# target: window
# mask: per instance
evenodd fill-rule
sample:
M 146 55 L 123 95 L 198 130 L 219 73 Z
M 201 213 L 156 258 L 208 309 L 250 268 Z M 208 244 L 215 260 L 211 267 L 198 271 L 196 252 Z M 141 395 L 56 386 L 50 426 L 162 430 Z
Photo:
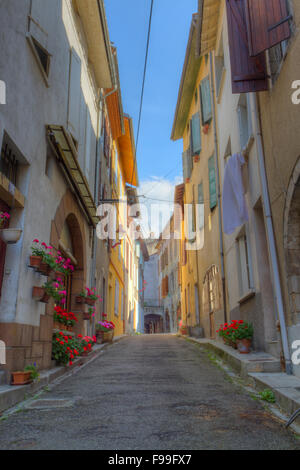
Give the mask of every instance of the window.
M 209 158 L 208 162 L 209 182 L 210 203 L 210 209 L 212 210 L 216 207 L 217 203 L 217 193 L 216 178 L 215 163 L 215 159 L 214 154 L 213 156 Z
M 124 318 L 124 289 L 122 289 L 121 298 L 121 319 L 123 322 Z
M 186 184 L 191 177 L 191 176 L 193 168 L 193 161 L 192 154 L 190 149 L 186 150 L 188 151 L 183 152 L 182 156 L 183 168 L 183 173 L 184 181 Z
M 203 79 L 200 85 L 201 104 L 202 116 L 202 125 L 208 124 L 211 120 L 212 118 L 212 114 L 211 97 L 210 82 L 209 77 L 205 77 L 207 78 Z
M 200 183 L 198 186 L 198 219 L 197 223 L 198 227 L 197 227 L 200 231 L 204 229 L 205 223 L 205 215 L 204 196 L 203 183 Z
M 201 145 L 202 147 L 201 140 L 201 135 L 200 118 L 200 114 L 199 112 L 195 114 L 192 117 L 190 125 L 190 132 L 191 148 L 192 154 L 193 156 L 199 154 L 201 151 Z
M 291 33 L 289 23 L 292 18 L 288 8 L 288 4 L 287 0 L 270 0 L 266 1 L 256 0 L 246 0 L 245 10 L 247 35 L 249 51 L 250 56 L 256 56 L 261 53 L 286 40 L 290 37 Z
M 219 97 L 223 80 L 225 73 L 224 51 L 223 44 L 223 39 L 221 36 L 221 39 L 218 52 L 215 57 L 215 71 L 216 91 L 218 97 Z
M 119 314 L 119 282 L 116 278 L 115 283 L 115 297 L 114 312 L 115 316 L 118 316 Z
M 252 133 L 251 118 L 249 110 L 250 110 L 249 103 L 249 95 L 241 94 L 237 110 L 238 116 L 239 126 L 240 138 L 240 142 L 241 150 L 246 146 L 250 137 Z
M 239 279 L 240 291 L 240 295 L 243 296 L 253 289 L 252 270 L 250 260 L 251 260 L 249 243 L 247 234 L 245 226 L 240 233 L 236 240 L 237 245 L 238 265 Z
M 0 172 L 4 174 L 7 179 L 15 186 L 17 186 L 18 180 L 19 157 L 18 152 L 14 146 L 12 142 L 6 133 L 5 133 L 3 138 L 3 142 L 1 150 L 0 168 Z
M 280 72 L 281 67 L 286 54 L 287 49 L 288 45 L 288 41 L 286 40 L 269 49 L 269 63 L 272 82 L 274 84 Z
M 232 85 L 232 92 L 237 94 L 263 91 L 268 90 L 268 84 L 266 60 L 264 53 L 260 53 L 254 57 L 250 57 L 249 50 L 249 40 L 247 40 L 247 24 L 246 12 L 247 8 L 245 0 L 227 0 L 226 3 L 227 10 L 228 32 L 231 65 Z M 259 0 L 260 4 L 269 8 L 269 2 Z M 257 4 L 256 9 L 261 10 Z

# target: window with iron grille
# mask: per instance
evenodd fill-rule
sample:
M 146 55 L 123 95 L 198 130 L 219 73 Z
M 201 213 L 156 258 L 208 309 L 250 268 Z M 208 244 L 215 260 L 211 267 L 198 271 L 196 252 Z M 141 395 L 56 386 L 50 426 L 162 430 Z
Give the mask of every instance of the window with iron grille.
M 4 174 L 9 181 L 14 185 L 17 186 L 18 178 L 18 170 L 20 158 L 17 151 L 10 140 L 7 134 L 4 134 L 4 136 L 1 150 L 0 167 L 0 172 Z

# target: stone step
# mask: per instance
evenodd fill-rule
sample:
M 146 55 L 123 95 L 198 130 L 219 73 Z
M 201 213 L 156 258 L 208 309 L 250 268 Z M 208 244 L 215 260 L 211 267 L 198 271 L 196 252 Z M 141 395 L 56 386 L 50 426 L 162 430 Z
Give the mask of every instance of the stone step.
M 276 402 L 285 413 L 291 415 L 300 408 L 300 379 L 292 375 L 288 375 L 282 372 L 283 373 L 249 373 L 249 377 L 251 378 L 252 384 L 258 391 L 262 391 L 266 389 L 271 389 L 276 397 Z M 300 425 L 300 417 L 296 422 Z
M 234 370 L 242 376 L 245 377 L 251 372 L 281 372 L 281 364 L 279 359 L 265 352 L 252 352 L 249 354 L 240 354 L 238 351 L 215 340 L 190 338 L 190 340 L 197 342 L 213 352 L 228 363 Z

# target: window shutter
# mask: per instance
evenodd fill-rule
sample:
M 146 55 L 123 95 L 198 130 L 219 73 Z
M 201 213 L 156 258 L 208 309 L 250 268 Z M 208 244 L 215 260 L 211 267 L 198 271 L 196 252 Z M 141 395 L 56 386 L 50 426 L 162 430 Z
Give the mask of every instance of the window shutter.
M 187 175 L 188 175 L 187 158 L 187 156 L 188 152 L 186 151 L 184 153 L 183 151 L 182 157 L 183 171 L 183 175 L 184 183 L 188 177 Z
M 74 137 L 78 139 L 79 133 L 80 104 L 81 102 L 81 60 L 73 48 L 70 54 L 70 70 L 69 93 L 68 121 L 68 123 L 71 131 Z
M 193 168 L 193 159 L 191 150 L 190 148 L 187 152 L 187 178 L 191 178 L 191 176 Z
M 202 125 L 209 123 L 212 118 L 211 94 L 210 89 L 210 82 L 209 77 L 207 77 L 201 82 L 200 89 L 201 102 L 202 116 Z
M 119 312 L 119 283 L 117 279 L 115 282 L 115 306 L 114 311 L 115 309 L 115 315 L 118 316 Z
M 290 27 L 288 22 L 292 17 L 288 12 L 286 0 L 246 0 L 246 9 L 247 27 L 248 41 L 250 56 L 255 56 L 289 38 L 291 34 Z
M 232 93 L 237 94 L 264 91 L 268 89 L 267 71 L 266 66 L 266 61 L 264 53 L 260 54 L 255 57 L 250 57 L 248 45 L 245 4 L 245 0 L 226 0 L 227 12 L 228 29 L 230 52 L 232 80 Z
M 204 198 L 203 183 L 202 183 L 198 185 L 198 205 L 199 203 L 198 214 L 199 219 L 198 226 L 198 227 L 201 231 L 204 227 L 205 222 L 204 217 Z
M 200 118 L 200 114 L 199 112 L 193 115 L 190 123 L 191 135 L 191 145 L 192 155 L 200 154 L 201 150 L 201 135 Z
M 210 202 L 210 209 L 212 210 L 217 204 L 217 198 L 216 177 L 214 160 L 214 156 L 213 156 L 208 160 L 209 178 L 209 182 Z

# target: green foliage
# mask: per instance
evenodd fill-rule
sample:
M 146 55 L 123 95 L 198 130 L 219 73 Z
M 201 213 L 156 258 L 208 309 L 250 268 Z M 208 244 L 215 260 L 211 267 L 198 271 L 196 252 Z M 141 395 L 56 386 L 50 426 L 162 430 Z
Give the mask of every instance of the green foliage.
M 266 389 L 259 393 L 260 398 L 265 401 L 269 403 L 275 403 L 276 401 L 275 395 L 274 395 L 273 391 L 269 389 Z
M 40 375 L 37 368 L 36 364 L 32 364 L 34 365 L 27 365 L 24 370 L 26 372 L 31 372 L 31 380 L 33 380 L 34 381 L 39 379 Z

